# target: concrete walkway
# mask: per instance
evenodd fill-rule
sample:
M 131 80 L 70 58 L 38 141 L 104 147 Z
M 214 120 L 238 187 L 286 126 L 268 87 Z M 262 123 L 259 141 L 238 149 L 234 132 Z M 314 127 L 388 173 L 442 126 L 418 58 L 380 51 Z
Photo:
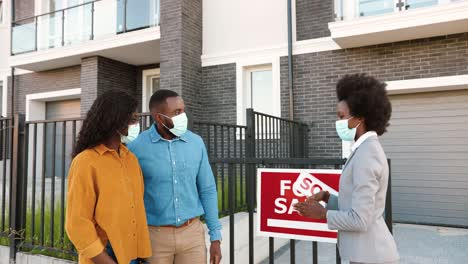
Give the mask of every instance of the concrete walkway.
M 434 227 L 417 225 L 395 224 L 394 227 L 395 237 L 401 257 L 401 264 L 468 264 L 468 229 L 462 229 L 438 227 Z M 312 242 L 298 241 L 296 244 L 296 264 L 306 263 L 308 264 L 312 263 Z M 335 264 L 335 245 L 331 244 L 319 243 L 319 264 Z M 283 264 L 290 263 L 289 247 L 285 246 L 278 251 L 274 262 Z M 266 260 L 261 263 L 269 263 Z

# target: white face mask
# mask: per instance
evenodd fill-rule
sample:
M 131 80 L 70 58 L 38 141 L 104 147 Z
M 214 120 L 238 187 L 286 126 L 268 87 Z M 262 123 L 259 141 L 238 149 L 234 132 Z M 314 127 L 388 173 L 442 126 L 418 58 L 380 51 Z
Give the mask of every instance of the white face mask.
M 357 128 L 360 124 L 359 122 L 358 126 L 354 128 L 349 128 L 349 120 L 350 120 L 354 117 L 351 117 L 351 118 L 343 120 L 340 120 L 336 121 L 336 130 L 339 137 L 344 141 L 353 141 L 355 138 L 357 130 Z
M 186 133 L 187 130 L 188 120 L 186 113 L 185 112 L 171 118 L 163 114 L 159 114 L 166 117 L 172 120 L 174 127 L 172 128 L 167 127 L 163 122 L 162 125 L 166 128 L 173 134 L 178 137 L 179 137 Z
M 120 134 L 122 143 L 127 144 L 131 142 L 137 138 L 140 132 L 140 125 L 141 124 L 137 123 L 128 126 L 128 135 L 126 136 L 122 134 L 118 131 L 116 131 Z

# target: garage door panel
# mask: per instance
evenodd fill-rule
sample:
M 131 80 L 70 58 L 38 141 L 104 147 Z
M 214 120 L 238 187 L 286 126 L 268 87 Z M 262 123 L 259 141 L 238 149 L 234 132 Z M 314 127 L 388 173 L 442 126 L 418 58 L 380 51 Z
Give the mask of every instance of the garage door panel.
M 393 220 L 397 222 L 401 222 L 420 223 L 424 224 L 431 223 L 439 223 L 442 225 L 456 226 L 460 226 L 465 227 L 466 225 L 466 219 L 464 218 L 450 218 L 443 216 L 424 216 L 413 214 L 411 219 L 408 219 L 406 214 L 394 213 L 393 216 Z
M 466 204 L 465 202 L 468 198 L 468 194 L 466 195 L 451 195 L 446 193 L 441 195 L 433 194 L 426 194 L 412 193 L 400 192 L 397 190 L 392 190 L 392 201 L 406 201 L 411 200 L 417 202 L 419 201 L 424 202 L 433 202 L 435 201 L 445 203 L 451 203 Z M 393 206 L 395 207 L 395 203 Z
M 445 175 L 457 175 L 461 178 L 468 180 L 466 176 L 466 167 L 460 167 L 438 166 L 430 166 L 432 167 L 424 166 L 420 166 L 416 165 L 411 167 L 403 166 L 392 166 L 392 172 L 394 176 L 402 174 L 412 174 L 412 176 L 423 175 L 425 174 L 430 176 L 434 175 L 438 177 L 441 175 L 445 177 Z
M 452 102 L 431 102 L 417 101 L 413 100 L 413 104 L 409 102 L 404 104 L 399 103 L 395 103 L 395 97 L 392 97 L 393 100 L 392 105 L 394 109 L 393 113 L 398 113 L 403 112 L 409 110 L 416 112 L 424 112 L 428 111 L 428 106 L 431 111 L 446 110 L 457 110 L 461 109 L 465 106 L 466 102 L 460 100 L 460 99 L 456 100 L 452 100 Z
M 425 194 L 446 195 L 449 193 L 452 195 L 456 195 L 465 196 L 467 195 L 466 189 L 462 188 L 456 189 L 452 189 L 448 190 L 434 187 L 435 188 L 417 188 L 406 186 L 393 186 L 393 183 L 392 185 L 392 191 L 402 193 L 406 193 Z
M 423 208 L 419 207 L 415 207 L 403 206 L 400 212 L 398 213 L 405 214 L 412 214 L 424 216 L 436 216 L 445 217 L 464 218 L 468 218 L 468 211 L 444 209 Z
M 443 181 L 464 182 L 468 182 L 468 180 L 464 173 L 453 173 L 451 172 L 447 173 L 441 172 L 443 173 L 425 172 L 418 171 L 408 172 L 402 172 L 392 171 L 394 175 L 392 179 L 394 182 L 398 180 L 409 179 L 417 181 L 427 180 L 430 181 Z
M 428 141 L 430 140 L 431 146 L 443 146 L 450 145 L 448 146 L 457 145 L 463 145 L 468 146 L 468 134 L 466 137 L 458 138 L 451 137 L 439 138 L 440 137 L 434 138 L 429 137 L 425 138 L 414 138 L 403 140 L 394 140 L 392 147 L 393 146 L 408 146 L 410 142 L 411 144 L 409 145 L 414 146 L 426 146 L 428 145 Z M 392 136 L 387 137 L 383 136 L 387 139 L 388 138 L 394 138 L 399 139 L 393 136 L 396 134 L 392 131 Z M 400 134 L 401 136 L 405 136 L 401 133 Z
M 416 139 L 418 138 L 423 139 L 441 138 L 439 139 L 448 138 L 461 138 L 460 143 L 465 143 L 467 140 L 463 140 L 467 135 L 460 135 L 460 130 L 456 130 L 444 131 L 443 135 L 440 132 L 431 130 L 427 131 L 414 132 L 408 133 L 407 131 L 395 130 L 390 127 L 388 130 L 388 134 L 384 134 L 381 138 L 383 140 L 392 139 L 397 144 L 400 142 L 404 142 L 412 139 Z M 398 138 L 400 140 L 394 140 Z
M 460 122 L 453 124 L 449 126 L 447 124 L 445 125 L 440 125 L 436 123 L 429 123 L 422 125 L 411 125 L 403 127 L 397 128 L 394 126 L 392 126 L 392 121 L 390 121 L 390 125 L 387 130 L 390 132 L 393 130 L 396 131 L 403 131 L 407 133 L 418 132 L 435 131 L 433 132 L 454 131 L 458 131 L 462 130 L 466 128 L 466 123 Z
M 421 201 L 415 200 L 409 200 L 395 199 L 393 202 L 394 206 L 404 207 L 415 208 L 415 207 L 427 209 L 434 209 L 445 208 L 443 209 L 448 210 L 463 211 L 468 212 L 468 205 L 464 203 L 446 202 Z
M 401 186 L 419 188 L 434 188 L 435 185 L 438 188 L 450 189 L 467 188 L 468 190 L 468 181 L 453 181 L 438 179 L 440 180 L 431 180 L 427 179 L 423 180 L 416 180 L 410 179 L 412 180 L 402 179 L 393 179 L 393 185 L 396 187 Z
M 434 126 L 441 126 L 460 123 L 461 122 L 468 123 L 468 115 L 456 116 L 451 115 L 447 116 L 439 117 L 428 117 L 427 115 L 417 118 L 408 117 L 406 118 L 398 118 L 398 119 L 394 117 L 391 122 L 391 126 L 388 128 L 394 128 L 395 131 L 399 128 L 402 128 L 402 131 L 407 128 L 406 126 L 415 126 L 424 125 L 430 123 L 434 124 Z M 402 127 L 403 125 L 406 127 Z
M 468 154 L 462 150 L 458 151 L 449 152 L 449 147 L 445 146 L 444 147 L 440 146 L 440 150 L 435 151 L 420 152 L 421 147 L 415 146 L 407 150 L 397 151 L 392 151 L 393 155 L 388 157 L 393 157 L 397 154 L 399 159 L 427 160 L 441 161 L 450 160 L 459 160 L 468 161 Z M 458 145 L 451 148 L 458 148 Z M 393 147 L 392 149 L 397 149 L 397 147 Z M 417 154 L 417 158 L 415 158 L 415 154 Z M 437 146 L 434 147 L 437 148 Z
M 451 117 L 455 116 L 462 117 L 466 117 L 468 114 L 468 110 L 454 110 L 446 109 L 437 111 L 429 110 L 431 111 L 421 112 L 414 112 L 409 109 L 406 111 L 396 111 L 392 113 L 392 117 L 396 119 L 404 119 L 411 118 L 415 119 L 431 117 L 438 118 Z
M 468 91 L 464 90 L 460 90 L 458 91 L 437 92 L 431 93 L 423 93 L 411 94 L 393 95 L 392 98 L 395 101 L 391 101 L 393 105 L 408 105 L 431 104 L 438 104 L 438 105 L 450 103 L 455 103 L 459 102 L 461 103 L 466 102 L 463 97 L 460 97 L 460 95 L 466 95 Z
M 450 167 L 455 166 L 466 168 L 466 165 L 467 161 L 465 160 L 431 160 L 419 159 L 415 158 L 411 160 L 407 160 L 401 159 L 398 158 L 398 154 L 393 155 L 391 154 L 387 154 L 387 157 L 391 159 L 392 161 L 392 166 L 403 166 L 410 167 L 415 165 L 420 166 L 429 166 L 427 167 L 436 166 L 446 166 Z

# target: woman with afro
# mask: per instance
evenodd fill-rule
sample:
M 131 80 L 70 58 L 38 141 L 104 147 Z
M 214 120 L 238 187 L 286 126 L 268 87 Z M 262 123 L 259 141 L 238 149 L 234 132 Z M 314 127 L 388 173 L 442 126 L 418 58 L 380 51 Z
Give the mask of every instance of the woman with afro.
M 386 90 L 386 85 L 375 78 L 362 74 L 344 76 L 338 83 L 336 90 L 338 99 L 336 129 L 339 137 L 344 141 L 355 141 L 349 158 L 344 166 L 340 180 L 338 197 L 324 191 L 315 194 L 302 203 L 298 203 L 295 207 L 299 214 L 303 216 L 327 221 L 329 229 L 338 231 L 338 240 L 340 255 L 344 263 L 379 263 L 392 264 L 399 263 L 399 256 L 395 242 L 384 220 L 384 213 L 389 174 L 389 169 L 386 156 L 378 138 L 385 133 L 391 116 L 392 108 Z M 328 203 L 326 209 L 321 205 L 321 201 Z

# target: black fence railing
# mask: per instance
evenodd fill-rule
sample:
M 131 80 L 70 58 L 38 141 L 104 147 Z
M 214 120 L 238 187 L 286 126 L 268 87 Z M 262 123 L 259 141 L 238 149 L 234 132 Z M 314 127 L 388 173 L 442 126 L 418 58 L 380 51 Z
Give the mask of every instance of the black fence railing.
M 10 258 L 14 260 L 17 251 L 30 251 L 62 258 L 76 259 L 76 252 L 66 235 L 64 228 L 68 168 L 71 161 L 71 154 L 78 133 L 82 124 L 82 119 L 72 119 L 25 122 L 24 116 L 16 115 L 14 119 L 0 119 L 2 143 L 1 176 L 1 223 L 0 242 L 10 245 Z M 308 159 L 308 127 L 301 123 L 267 115 L 248 109 L 246 113 L 246 125 L 236 125 L 194 121 L 190 125 L 191 130 L 200 135 L 204 140 L 216 179 L 220 217 L 229 216 L 229 255 L 224 257 L 231 263 L 236 263 L 235 255 L 235 236 L 248 230 L 236 230 L 235 220 L 237 212 L 247 212 L 249 225 L 248 235 L 249 253 L 249 264 L 254 263 L 255 257 L 254 232 L 254 222 L 256 211 L 256 168 L 341 168 L 344 159 Z M 142 114 L 140 120 L 142 130 L 148 129 L 154 122 L 149 114 Z M 269 238 L 269 261 L 273 264 L 275 256 L 274 247 L 275 239 Z M 387 223 L 391 229 L 391 201 L 387 196 L 387 205 L 390 209 L 386 211 Z M 291 263 L 295 263 L 295 240 L 290 240 Z M 312 243 L 315 264 L 317 259 L 317 243 Z
M 64 223 L 66 210 L 67 175 L 71 160 L 71 154 L 75 144 L 75 140 L 81 127 L 82 119 L 62 119 L 56 120 L 25 122 L 25 139 L 27 143 L 25 149 L 25 175 L 24 179 L 25 191 L 23 195 L 25 200 L 24 227 L 21 248 L 25 250 L 45 250 L 64 255 L 75 255 L 72 245 L 66 236 Z
M 12 187 L 11 183 L 12 169 L 12 154 L 13 128 L 13 120 L 9 118 L 1 118 L 0 121 L 0 191 L 0 208 L 1 212 L 0 221 L 0 245 L 8 245 L 9 243 L 8 238 L 11 233 L 10 230 L 10 211 L 11 193 Z

